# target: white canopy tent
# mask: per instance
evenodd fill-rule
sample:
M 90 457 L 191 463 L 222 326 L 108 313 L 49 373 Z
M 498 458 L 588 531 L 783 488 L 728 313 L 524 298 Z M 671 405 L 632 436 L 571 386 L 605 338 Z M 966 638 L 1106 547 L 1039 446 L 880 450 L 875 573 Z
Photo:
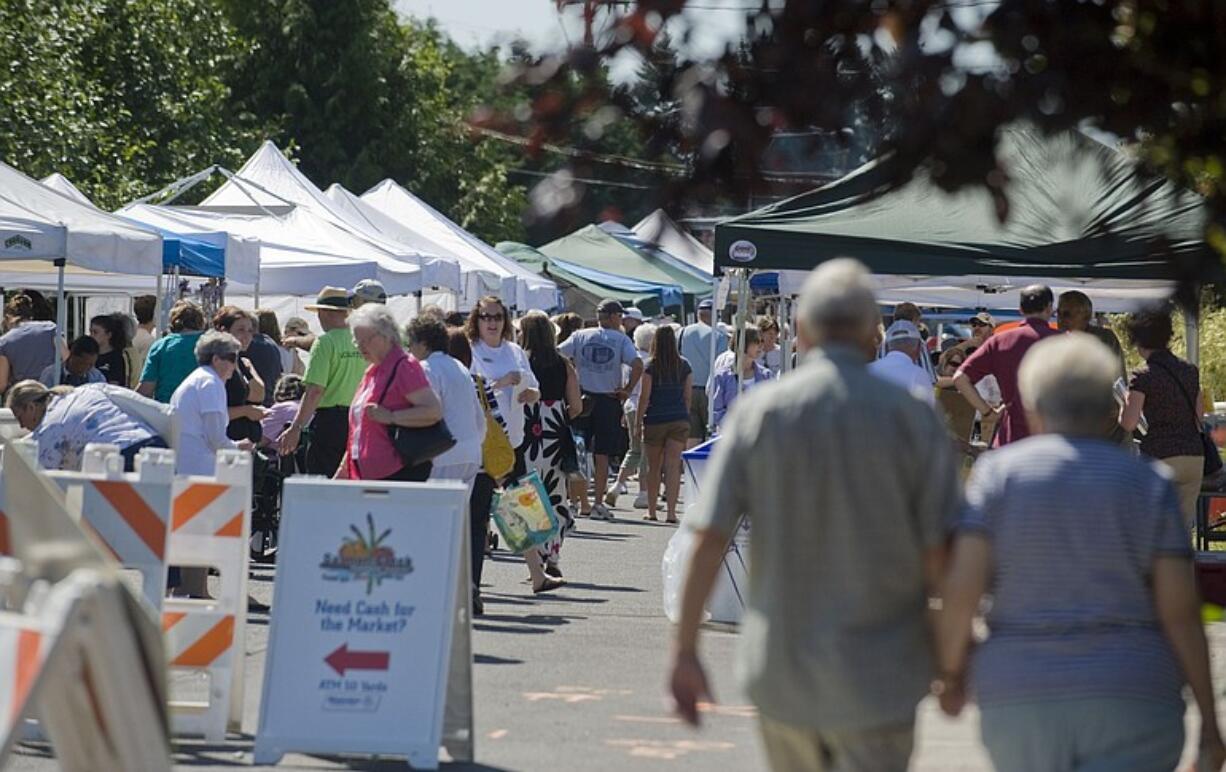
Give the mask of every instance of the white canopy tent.
M 479 276 L 483 282 L 480 288 L 466 285 L 465 304 L 472 305 L 483 295 L 496 292 L 507 302 L 521 310 L 535 309 L 548 310 L 558 307 L 558 288 L 554 282 L 528 270 L 514 260 L 503 255 L 394 181 L 387 178 L 362 195 L 357 201 L 382 214 L 387 220 L 397 224 L 399 233 L 420 240 L 423 245 L 432 245 L 442 253 L 453 256 L 460 262 L 465 272 Z M 327 193 L 334 201 L 353 195 L 334 184 Z
M 389 292 L 405 294 L 417 291 L 422 284 L 415 266 L 399 265 L 396 270 L 382 267 L 373 248 L 322 221 L 307 210 L 297 207 L 283 215 L 227 213 L 196 208 L 134 204 L 119 210 L 121 214 L 154 226 L 181 233 L 226 232 L 234 236 L 259 240 L 260 249 L 258 286 L 237 281 L 228 288 L 232 294 L 314 296 L 324 286 L 351 287 L 363 278 L 378 278 Z
M 236 174 L 202 202 L 200 208 L 233 213 L 285 213 L 291 205 L 301 208 L 345 233 L 350 239 L 365 243 L 365 253 L 375 258 L 381 267 L 394 272 L 403 271 L 405 265 L 412 265 L 420 278 L 419 286 L 410 292 L 417 292 L 430 287 L 438 287 L 458 292 L 462 290 L 460 264 L 453 259 L 423 252 L 389 238 L 364 219 L 350 217 L 350 213 L 338 207 L 269 141 L 265 141 Z M 397 294 L 402 291 L 387 287 L 389 293 Z
M 56 171 L 39 181 L 44 185 L 60 193 L 81 203 L 94 207 L 93 202 L 86 196 L 69 180 Z
M 52 190 L 0 161 L 0 286 L 31 286 L 30 277 L 47 274 L 47 261 L 53 261 L 57 267 L 58 323 L 62 332 L 66 327 L 67 305 L 64 301 L 65 274 L 106 273 L 148 277 L 152 287 L 162 270 L 162 236 Z
M 1019 307 L 1021 289 L 1032 284 L 1046 284 L 1057 297 L 1064 291 L 1079 290 L 1091 298 L 1096 312 L 1115 313 L 1132 312 L 1169 298 L 1174 287 L 1172 282 L 1153 280 L 1102 279 L 1045 279 L 1038 277 L 1015 277 L 974 275 L 941 277 L 890 275 L 873 275 L 879 300 L 884 303 L 912 302 L 920 306 L 962 308 L 982 308 L 992 310 L 1013 310 Z M 782 297 L 796 297 L 809 273 L 804 271 L 782 270 L 778 273 L 779 292 Z
M 158 280 L 157 275 L 117 273 L 104 273 L 68 267 L 65 273 L 64 290 L 77 293 L 126 296 L 155 293 Z M 225 252 L 225 275 L 228 280 L 243 283 L 253 283 L 258 280 L 259 260 L 259 241 L 218 231 L 193 233 L 190 238 Z M 97 212 L 103 212 L 66 178 L 56 172 L 40 182 L 61 195 L 84 205 Z M 55 288 L 58 281 L 57 272 L 44 269 L 40 272 L 21 275 L 22 286 L 38 289 Z M 117 214 L 117 218 L 133 226 L 163 239 L 163 253 L 168 239 L 174 239 L 174 234 L 162 234 L 156 225 L 142 222 Z M 159 272 L 163 270 L 165 262 L 159 262 Z

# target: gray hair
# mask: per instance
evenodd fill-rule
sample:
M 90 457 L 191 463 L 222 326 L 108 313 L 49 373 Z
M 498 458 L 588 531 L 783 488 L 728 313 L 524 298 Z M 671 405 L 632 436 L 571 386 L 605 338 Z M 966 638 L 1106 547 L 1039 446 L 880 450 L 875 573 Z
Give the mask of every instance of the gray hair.
M 921 349 L 923 340 L 912 338 L 901 338 L 890 341 L 886 341 L 885 345 L 887 351 L 899 351 L 913 355 Z
M 1018 371 L 1018 385 L 1024 409 L 1041 417 L 1047 431 L 1058 433 L 1105 436 L 1109 418 L 1116 410 L 1113 388 L 1119 361 L 1107 346 L 1088 334 L 1075 332 L 1045 339 L 1034 345 L 1025 355 Z
M 214 356 L 223 356 L 233 354 L 237 355 L 241 349 L 241 345 L 237 339 L 229 333 L 217 330 L 212 330 L 202 334 L 194 349 L 197 362 L 201 365 L 210 365 Z
M 815 336 L 822 338 L 834 330 L 840 335 L 870 330 L 878 323 L 880 315 L 868 270 L 861 262 L 848 258 L 836 258 L 823 263 L 812 271 L 802 287 L 798 310 L 800 324 Z
M 641 351 L 649 351 L 657 329 L 655 324 L 648 322 L 644 322 L 634 329 L 633 336 L 635 348 Z
M 348 318 L 348 324 L 351 331 L 360 328 L 365 328 L 386 339 L 398 345 L 402 345 L 402 340 L 394 317 L 386 305 L 375 303 L 366 303 L 351 313 Z

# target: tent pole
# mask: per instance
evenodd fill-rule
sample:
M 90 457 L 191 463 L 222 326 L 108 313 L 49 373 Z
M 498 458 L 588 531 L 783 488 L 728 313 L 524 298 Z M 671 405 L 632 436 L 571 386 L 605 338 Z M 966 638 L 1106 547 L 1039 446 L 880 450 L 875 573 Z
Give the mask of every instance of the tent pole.
M 65 289 L 65 274 L 66 258 L 58 258 L 53 262 L 57 269 L 57 325 L 60 336 L 65 342 L 69 339 L 67 333 L 68 311 Z
M 257 276 L 253 291 L 253 304 L 257 310 L 260 306 L 260 289 L 259 276 L 257 271 Z
M 745 381 L 744 362 L 746 351 L 745 333 L 750 289 L 750 269 L 741 269 L 738 286 L 738 307 L 736 327 L 736 339 L 737 339 L 735 360 L 737 380 L 737 399 L 743 393 Z
M 156 282 L 155 309 L 155 331 L 157 336 L 161 336 L 165 330 L 166 324 L 162 314 L 166 311 L 164 299 L 164 275 L 162 271 L 159 271 Z
M 779 334 L 779 344 L 781 360 L 780 373 L 785 374 L 791 370 L 791 345 L 790 338 L 787 332 L 789 327 L 790 320 L 791 302 L 790 298 L 781 296 L 779 306 L 779 312 L 777 322 L 780 329 Z
M 708 401 L 708 420 L 707 431 L 708 435 L 714 434 L 714 417 L 710 407 L 711 390 L 708 385 L 713 381 L 714 373 L 714 363 L 717 356 L 717 337 L 719 316 L 723 308 L 723 304 L 716 305 L 719 295 L 718 289 L 713 294 L 708 369 L 709 376 L 708 383 L 702 384 Z M 726 275 L 721 281 L 727 281 L 731 278 Z M 695 308 L 695 320 L 698 321 L 698 312 Z M 684 306 L 682 312 L 684 318 Z
M 1185 353 L 1187 361 L 1199 366 L 1200 362 L 1199 351 L 1199 321 L 1201 313 L 1200 290 L 1199 285 L 1195 292 L 1196 299 L 1194 306 L 1186 311 L 1184 316 L 1185 326 Z

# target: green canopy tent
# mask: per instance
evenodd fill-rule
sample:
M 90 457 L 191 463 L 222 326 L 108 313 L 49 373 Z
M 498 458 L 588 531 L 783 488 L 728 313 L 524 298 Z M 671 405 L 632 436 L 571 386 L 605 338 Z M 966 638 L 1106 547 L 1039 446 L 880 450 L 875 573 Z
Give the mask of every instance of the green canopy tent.
M 684 310 L 688 315 L 694 312 L 697 300 L 712 295 L 712 282 L 685 268 L 676 266 L 645 249 L 637 249 L 625 239 L 620 239 L 595 225 L 590 225 L 538 248 L 546 256 L 566 263 L 613 276 L 648 282 L 654 284 L 679 286 L 684 296 Z
M 672 299 L 681 297 L 681 288 L 674 285 L 656 285 L 646 282 L 605 275 L 583 269 L 549 257 L 531 246 L 517 242 L 501 242 L 495 246 L 496 251 L 515 260 L 529 270 L 554 280 L 562 293 L 566 309 L 578 313 L 585 318 L 594 318 L 596 305 L 604 298 L 612 298 L 637 307 L 646 315 L 654 316 L 662 312 L 665 298 Z
M 1005 188 L 1009 208 L 1003 224 L 989 191 L 979 186 L 947 194 L 923 170 L 901 185 L 893 186 L 895 158 L 886 155 L 831 184 L 717 224 L 715 256 L 717 268 L 784 269 L 808 270 L 834 256 L 858 258 L 876 274 L 939 276 L 993 275 L 1058 278 L 1155 280 L 1179 278 L 1182 265 L 1199 265 L 1209 252 L 1203 238 L 1206 214 L 1201 197 L 1166 180 L 1144 174 L 1133 159 L 1076 131 L 1046 138 L 1025 128 L 1003 129 L 999 150 L 1008 178 Z

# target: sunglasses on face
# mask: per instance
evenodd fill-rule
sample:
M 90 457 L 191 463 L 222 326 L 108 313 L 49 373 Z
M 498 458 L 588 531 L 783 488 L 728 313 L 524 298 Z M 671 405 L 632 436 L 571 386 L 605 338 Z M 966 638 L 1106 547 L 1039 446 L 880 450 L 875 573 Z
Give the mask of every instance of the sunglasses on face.
M 236 363 L 238 358 L 238 353 L 228 353 L 226 354 L 219 354 L 214 356 L 220 359 L 227 362 Z
M 484 321 L 502 322 L 505 318 L 502 313 L 490 314 L 485 314 L 483 313 L 478 315 L 479 320 Z

